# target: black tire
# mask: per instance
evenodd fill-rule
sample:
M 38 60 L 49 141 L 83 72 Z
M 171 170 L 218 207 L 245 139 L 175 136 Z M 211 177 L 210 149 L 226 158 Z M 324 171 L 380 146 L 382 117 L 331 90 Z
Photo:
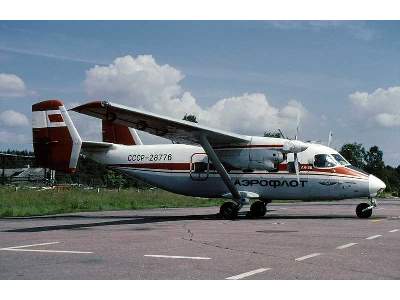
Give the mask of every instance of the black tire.
M 220 215 L 223 219 L 232 220 L 236 218 L 239 210 L 237 205 L 232 202 L 226 202 L 220 206 Z
M 356 215 L 360 218 L 367 218 L 371 217 L 372 213 L 372 209 L 367 210 L 363 211 L 365 209 L 369 207 L 370 205 L 367 203 L 361 203 L 357 205 L 356 210 Z
M 251 205 L 250 210 L 250 215 L 253 217 L 263 217 L 266 213 L 267 212 L 266 205 L 263 201 L 256 201 Z

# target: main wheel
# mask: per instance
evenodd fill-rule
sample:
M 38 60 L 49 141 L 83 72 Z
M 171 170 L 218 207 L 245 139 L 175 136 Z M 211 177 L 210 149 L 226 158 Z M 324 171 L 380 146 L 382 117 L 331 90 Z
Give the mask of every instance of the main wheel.
M 250 215 L 253 217 L 261 217 L 265 215 L 267 210 L 266 208 L 266 204 L 262 201 L 260 201 L 258 200 L 253 203 L 250 208 Z
M 220 216 L 224 219 L 228 219 L 232 220 L 236 218 L 239 210 L 237 205 L 235 203 L 231 202 L 226 202 L 220 206 Z
M 356 210 L 356 215 L 360 218 L 367 218 L 371 217 L 372 213 L 372 209 L 364 210 L 370 206 L 368 203 L 361 203 L 357 205 Z

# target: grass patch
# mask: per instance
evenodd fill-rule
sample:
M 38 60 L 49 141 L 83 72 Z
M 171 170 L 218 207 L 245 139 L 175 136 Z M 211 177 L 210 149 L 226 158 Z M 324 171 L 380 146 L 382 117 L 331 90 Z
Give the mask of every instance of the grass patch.
M 125 210 L 130 210 L 152 208 L 197 207 L 218 206 L 222 204 L 224 200 L 218 199 L 209 199 L 190 197 L 175 194 L 161 190 L 142 190 L 138 192 L 136 189 L 121 190 L 120 192 L 112 190 L 102 190 L 98 193 L 94 190 L 73 189 L 60 191 L 54 190 L 44 190 L 40 191 L 24 188 L 17 191 L 13 188 L 0 188 L 0 217 L 10 217 L 42 215 L 88 211 Z

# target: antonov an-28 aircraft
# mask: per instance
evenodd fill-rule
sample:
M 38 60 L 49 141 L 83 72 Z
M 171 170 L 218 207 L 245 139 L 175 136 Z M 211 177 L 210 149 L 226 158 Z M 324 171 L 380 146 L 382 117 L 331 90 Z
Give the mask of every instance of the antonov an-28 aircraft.
M 69 115 L 62 102 L 58 100 L 48 100 L 32 105 L 33 146 L 36 158 L 42 166 L 69 173 L 74 172 L 81 152 L 96 161 L 129 176 L 138 178 L 153 185 L 175 193 L 199 197 L 218 197 L 228 199 L 220 208 L 220 215 L 227 219 L 234 219 L 243 205 L 251 203 L 250 216 L 259 217 L 266 215 L 266 204 L 276 199 L 326 200 L 364 197 L 369 199 L 368 203 L 361 203 L 356 208 L 356 215 L 361 218 L 369 218 L 376 203 L 374 197 L 387 186 L 380 179 L 354 167 L 335 150 L 320 144 L 280 138 L 249 136 L 218 130 L 191 122 L 171 118 L 105 101 L 95 101 L 73 108 L 73 111 L 101 119 L 103 128 L 103 142 L 82 141 Z M 173 144 L 143 145 L 135 129 L 169 139 Z

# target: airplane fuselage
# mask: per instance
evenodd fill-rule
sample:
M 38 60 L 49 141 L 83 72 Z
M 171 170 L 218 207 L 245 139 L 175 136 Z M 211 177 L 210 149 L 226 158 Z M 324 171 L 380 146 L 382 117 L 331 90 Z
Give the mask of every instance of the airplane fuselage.
M 326 153 L 326 154 L 337 153 L 335 150 L 318 144 L 310 144 L 307 150 L 299 154 L 300 169 L 299 178 L 290 167 L 290 163 L 293 158 L 290 154 L 285 157 L 278 151 L 282 145 L 283 139 L 259 138 L 251 144 L 225 148 L 215 150 L 228 172 L 231 180 L 239 191 L 252 192 L 258 194 L 260 199 L 265 200 L 291 199 L 308 200 L 317 199 L 324 200 L 367 197 L 373 196 L 375 191 L 371 189 L 371 180 L 370 175 L 346 165 L 338 165 L 326 168 L 316 167 L 312 160 L 315 154 Z M 85 152 L 88 156 L 98 162 L 132 177 L 140 179 L 153 185 L 175 193 L 200 197 L 221 197 L 230 192 L 215 169 L 202 147 L 180 144 L 160 144 L 158 145 L 141 145 L 133 146 L 115 145 L 106 152 Z

